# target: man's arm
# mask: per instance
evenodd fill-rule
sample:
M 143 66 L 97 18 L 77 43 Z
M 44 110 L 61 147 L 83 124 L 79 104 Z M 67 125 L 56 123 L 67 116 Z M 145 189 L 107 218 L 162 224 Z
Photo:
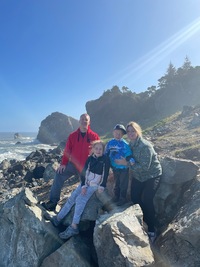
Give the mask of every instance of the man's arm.
M 65 165 L 66 166 L 69 161 L 72 149 L 72 137 L 70 134 L 67 140 L 66 144 L 63 154 L 63 156 L 61 161 L 61 165 Z

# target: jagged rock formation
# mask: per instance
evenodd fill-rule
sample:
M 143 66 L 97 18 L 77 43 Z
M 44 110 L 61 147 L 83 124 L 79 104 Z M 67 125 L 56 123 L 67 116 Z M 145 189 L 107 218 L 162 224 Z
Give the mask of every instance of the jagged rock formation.
M 1 227 L 0 234 L 1 240 L 4 245 L 1 250 L 0 257 L 0 266 L 6 266 L 15 267 L 19 266 L 23 267 L 32 266 L 39 266 L 42 259 L 49 255 L 63 243 L 60 239 L 57 238 L 57 232 L 55 228 L 50 226 L 47 231 L 41 211 L 36 205 L 37 201 L 33 196 L 30 190 L 26 188 L 26 190 L 19 194 L 15 197 L 6 202 L 3 206 L 3 208 L 1 204 L 0 215 L 1 213 L 0 220 Z
M 4 245 L 1 252 L 0 259 L 0 266 L 5 266 L 14 267 L 19 266 L 23 267 L 28 266 L 46 266 L 50 267 L 57 266 L 96 266 L 92 264 L 91 253 L 87 244 L 81 236 L 75 237 L 65 243 L 58 237 L 58 229 L 52 226 L 50 222 L 44 220 L 43 215 L 43 211 L 37 204 L 36 200 L 31 193 L 29 189 L 27 189 L 5 203 L 1 209 L 1 214 L 0 221 L 2 226 L 0 231 L 1 241 Z M 127 210 L 124 208 L 116 208 L 109 216 L 114 224 L 113 229 L 110 233 L 111 234 L 117 226 L 118 236 L 125 240 L 129 243 L 129 248 L 132 252 L 132 256 L 128 255 L 126 246 L 120 248 L 121 252 L 119 250 L 119 245 L 117 241 L 112 240 L 112 248 L 119 252 L 118 260 L 121 256 L 121 260 L 116 261 L 113 266 L 123 266 L 117 264 L 120 262 L 129 262 L 135 262 L 137 266 L 142 266 L 139 264 L 144 263 L 144 266 L 149 266 L 154 261 L 153 256 L 147 236 L 141 225 L 142 219 L 141 209 L 136 204 L 136 207 L 131 207 Z M 95 243 L 99 244 L 103 244 L 102 240 L 107 238 L 105 234 L 97 234 L 103 228 L 96 225 Z M 100 266 L 108 266 L 111 259 L 105 257 L 103 261 L 99 258 Z M 129 235 L 125 235 L 124 227 L 128 229 Z M 134 257 L 134 251 L 137 252 L 137 257 Z M 107 227 L 104 227 L 106 232 L 108 232 Z M 101 250 L 97 248 L 101 255 Z M 107 265 L 102 265 L 103 262 Z M 7 249 L 9 246 L 9 253 Z
M 160 256 L 162 256 L 163 260 L 166 264 L 166 266 L 187 267 L 195 267 L 200 266 L 200 233 L 199 229 L 200 225 L 200 177 L 198 174 L 197 179 L 193 180 L 192 184 L 182 195 L 181 203 L 181 207 L 178 211 L 174 216 L 173 220 L 164 228 L 161 234 L 156 242 L 157 247 L 159 248 Z M 180 206 L 180 203 L 177 204 Z
M 53 227 L 49 221 L 45 219 L 47 212 L 40 206 L 39 201 L 40 195 L 37 191 L 30 189 L 34 192 L 34 196 L 29 189 L 18 188 L 18 192 L 13 190 L 9 200 L 5 201 L 0 206 L 0 222 L 1 226 L 0 233 L 1 240 L 4 245 L 1 252 L 0 259 L 0 266 L 5 267 L 27 266 L 27 262 L 32 267 L 40 266 L 44 267 L 63 266 L 84 266 L 148 266 L 165 267 L 164 263 L 168 262 L 174 266 L 188 266 L 195 267 L 200 264 L 199 243 L 200 238 L 199 229 L 199 185 L 198 166 L 191 161 L 169 158 L 162 158 L 162 162 L 164 173 L 160 187 L 156 195 L 155 202 L 160 235 L 155 244 L 157 249 L 155 252 L 148 239 L 145 226 L 142 221 L 142 212 L 138 205 L 133 206 L 129 202 L 123 207 L 108 206 L 107 212 L 103 212 L 102 208 L 109 198 L 104 198 L 94 195 L 88 203 L 81 219 L 82 226 L 79 228 L 82 232 L 81 236 L 74 237 L 64 243 L 58 236 L 59 230 Z M 69 225 L 73 212 L 72 208 L 72 212 L 65 217 L 64 226 Z M 88 222 L 93 222 L 97 220 L 94 230 L 93 236 Z M 182 256 L 187 254 L 192 256 L 184 258 L 184 265 L 179 265 L 179 263 L 183 264 Z M 176 248 L 170 243 L 174 240 Z M 94 248 L 91 240 L 94 239 Z M 9 246 L 9 253 L 6 251 Z
M 169 67 L 166 74 L 158 80 L 159 82 L 158 87 L 154 86 L 150 87 L 144 92 L 138 94 L 124 87 L 120 90 L 118 86 L 113 86 L 113 88 L 106 91 L 97 99 L 88 101 L 86 104 L 86 110 L 90 115 L 92 128 L 100 134 L 103 135 L 108 132 L 112 131 L 113 127 L 116 123 L 121 123 L 126 124 L 132 120 L 136 121 L 144 127 L 148 127 L 164 118 L 182 110 L 183 106 L 187 105 L 194 106 L 200 104 L 200 66 L 194 67 L 187 63 L 177 70 L 171 65 Z
M 0 165 L 0 237 L 2 243 L 0 257 L 0 267 L 7 267 L 29 266 L 33 267 L 86 266 L 94 267 L 109 266 L 118 267 L 122 266 L 181 267 L 195 267 L 200 266 L 200 234 L 199 230 L 200 222 L 200 174 L 199 170 L 200 162 L 199 142 L 200 138 L 200 126 L 197 114 L 200 108 L 185 107 L 182 113 L 177 114 L 165 121 L 161 122 L 144 133 L 154 143 L 160 157 L 163 168 L 163 175 L 159 189 L 156 194 L 155 201 L 158 231 L 159 235 L 153 247 L 149 242 L 146 232 L 146 226 L 142 222 L 142 212 L 137 205 L 133 206 L 129 203 L 123 207 L 108 206 L 104 207 L 102 201 L 106 203 L 108 196 L 100 198 L 97 194 L 92 198 L 88 204 L 81 220 L 81 235 L 72 238 L 64 243 L 58 236 L 60 229 L 53 227 L 49 221 L 44 218 L 45 211 L 41 208 L 39 203 L 48 199 L 50 188 L 56 167 L 62 155 L 62 148 L 48 151 L 41 150 L 32 153 L 22 162 L 4 160 Z M 64 203 L 71 192 L 77 186 L 78 180 L 74 177 L 66 182 L 62 192 L 60 206 Z M 113 182 L 111 174 L 108 181 L 108 194 L 112 195 Z M 64 227 L 70 223 L 73 212 L 73 208 L 71 213 L 65 218 Z M 93 230 L 95 219 L 97 224 Z
M 98 258 L 98 267 L 111 266 L 153 266 L 154 262 L 154 258 L 153 253 L 149 244 L 148 237 L 143 227 L 142 218 L 142 213 L 139 205 L 135 205 L 123 210 L 116 210 L 114 209 L 112 213 L 101 216 L 97 222 L 94 231 L 94 243 L 96 250 Z
M 58 112 L 54 112 L 43 120 L 41 123 L 37 137 L 37 138 L 41 143 L 50 144 L 57 144 L 67 139 L 68 135 L 79 127 L 79 122 L 75 119 L 73 118 Z

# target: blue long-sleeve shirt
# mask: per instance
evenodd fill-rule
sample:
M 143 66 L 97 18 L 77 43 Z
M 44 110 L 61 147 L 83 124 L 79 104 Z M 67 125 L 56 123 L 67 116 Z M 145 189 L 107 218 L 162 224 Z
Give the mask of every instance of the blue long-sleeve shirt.
M 128 158 L 126 157 L 131 157 L 132 153 L 131 149 L 128 143 L 122 138 L 119 140 L 117 140 L 113 138 L 107 143 L 105 151 L 105 154 L 109 156 L 112 168 L 122 169 L 127 168 L 127 166 L 121 165 L 116 164 L 115 161 L 117 159 L 121 159 L 121 157 Z

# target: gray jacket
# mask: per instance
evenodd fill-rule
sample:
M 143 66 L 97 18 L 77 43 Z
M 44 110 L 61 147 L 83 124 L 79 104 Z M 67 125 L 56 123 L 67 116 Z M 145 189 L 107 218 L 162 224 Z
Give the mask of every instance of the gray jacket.
M 141 182 L 143 182 L 149 179 L 159 177 L 162 173 L 162 168 L 157 156 L 157 154 L 154 149 L 152 144 L 148 141 L 146 140 L 142 137 L 138 137 L 134 143 L 130 142 L 130 146 L 133 154 L 133 158 L 135 159 L 135 164 L 132 166 L 130 166 L 131 174 L 133 177 Z

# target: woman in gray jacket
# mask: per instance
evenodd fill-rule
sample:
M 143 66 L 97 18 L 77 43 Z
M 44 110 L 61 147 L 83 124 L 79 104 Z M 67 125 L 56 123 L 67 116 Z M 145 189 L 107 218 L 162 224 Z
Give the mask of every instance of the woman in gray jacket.
M 135 162 L 128 162 L 124 159 L 119 160 L 118 164 L 129 165 L 130 169 L 131 181 L 131 199 L 134 204 L 139 204 L 143 212 L 144 221 L 145 221 L 148 227 L 148 233 L 149 237 L 152 242 L 156 239 L 155 222 L 155 212 L 153 200 L 157 189 L 159 185 L 160 179 L 162 172 L 162 168 L 152 144 L 146 140 L 142 136 L 142 130 L 139 124 L 135 123 L 137 122 L 130 121 L 126 127 L 127 135 L 130 141 L 129 145 L 130 145 Z

